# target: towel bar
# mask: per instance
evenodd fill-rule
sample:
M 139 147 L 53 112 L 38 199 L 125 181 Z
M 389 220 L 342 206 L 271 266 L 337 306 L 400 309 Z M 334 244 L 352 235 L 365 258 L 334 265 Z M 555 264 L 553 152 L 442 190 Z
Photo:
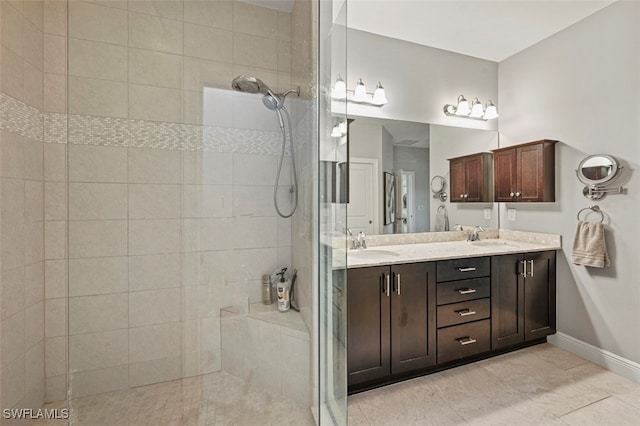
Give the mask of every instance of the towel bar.
M 580 210 L 579 211 L 577 215 L 577 220 L 581 221 L 580 220 L 580 215 L 583 211 L 588 210 L 592 210 L 592 211 L 600 214 L 601 216 L 600 224 L 601 223 L 603 223 L 605 218 L 604 214 L 600 209 L 598 205 L 592 205 L 594 206 L 587 207 Z

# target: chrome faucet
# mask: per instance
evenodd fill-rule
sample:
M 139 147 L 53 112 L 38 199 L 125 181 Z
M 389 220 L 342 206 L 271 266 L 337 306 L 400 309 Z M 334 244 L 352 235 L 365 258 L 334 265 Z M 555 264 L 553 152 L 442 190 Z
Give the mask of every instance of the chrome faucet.
M 358 237 L 354 237 L 352 231 L 348 228 L 347 227 L 347 232 L 350 237 L 351 237 L 352 245 L 351 249 L 363 249 L 367 248 L 365 238 L 366 236 L 364 232 L 359 232 L 357 236 Z
M 471 242 L 480 240 L 479 233 L 479 232 L 483 232 L 486 230 L 480 226 L 475 226 L 473 230 L 468 234 L 467 241 Z
M 358 235 L 358 244 L 359 248 L 364 249 L 368 248 L 367 247 L 366 242 L 366 237 L 365 233 L 361 231 Z

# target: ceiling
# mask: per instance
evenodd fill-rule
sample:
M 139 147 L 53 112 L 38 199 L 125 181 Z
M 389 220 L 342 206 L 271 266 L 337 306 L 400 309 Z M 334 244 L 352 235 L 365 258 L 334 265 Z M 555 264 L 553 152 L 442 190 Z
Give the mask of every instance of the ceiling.
M 506 0 L 502 1 L 469 0 L 465 1 L 401 0 L 347 0 L 347 19 L 349 27 L 360 30 L 497 62 L 501 61 L 568 27 L 614 2 L 614 0 L 586 1 L 569 0 L 537 1 Z

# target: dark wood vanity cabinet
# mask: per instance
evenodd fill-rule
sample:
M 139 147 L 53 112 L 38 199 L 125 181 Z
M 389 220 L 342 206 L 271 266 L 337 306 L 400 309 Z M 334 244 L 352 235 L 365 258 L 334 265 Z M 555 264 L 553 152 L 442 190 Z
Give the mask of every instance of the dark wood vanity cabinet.
M 524 144 L 493 150 L 494 172 L 494 196 L 496 202 L 555 202 L 555 145 L 557 141 L 549 140 L 541 140 Z
M 450 182 L 451 202 L 493 202 L 493 179 L 491 153 L 479 153 L 471 155 L 449 159 L 450 171 Z
M 556 324 L 556 251 L 495 256 L 491 257 L 492 329 L 492 344 L 493 350 L 505 348 L 541 339 L 555 332 Z
M 348 386 L 385 379 L 397 375 L 426 368 L 434 365 L 436 361 L 436 350 L 435 333 L 436 327 L 435 266 L 432 262 L 400 265 L 349 269 L 347 277 L 347 345 Z

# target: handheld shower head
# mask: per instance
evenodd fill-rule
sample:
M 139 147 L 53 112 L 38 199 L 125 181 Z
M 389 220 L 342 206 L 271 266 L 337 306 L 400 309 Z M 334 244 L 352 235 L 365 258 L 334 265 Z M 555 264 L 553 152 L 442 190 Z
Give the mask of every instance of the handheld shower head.
M 281 95 L 275 94 L 274 95 L 271 91 L 267 91 L 269 92 L 263 96 L 262 101 L 265 106 L 270 110 L 275 111 L 280 109 L 284 107 L 284 99 Z

